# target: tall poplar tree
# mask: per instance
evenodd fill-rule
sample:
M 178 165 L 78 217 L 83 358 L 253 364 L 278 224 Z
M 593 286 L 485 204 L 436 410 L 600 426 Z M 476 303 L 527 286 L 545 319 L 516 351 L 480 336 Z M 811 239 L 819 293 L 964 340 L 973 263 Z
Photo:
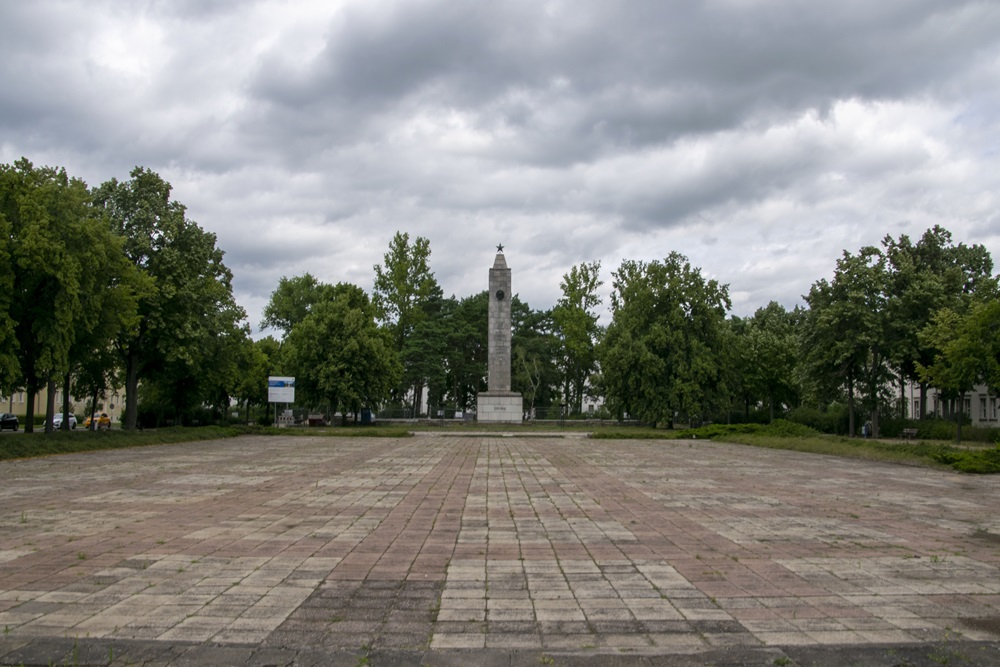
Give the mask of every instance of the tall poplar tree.
M 430 244 L 427 238 L 417 237 L 411 245 L 409 234 L 397 231 L 384 257 L 384 264 L 374 265 L 375 278 L 372 300 L 378 320 L 390 331 L 395 350 L 401 357 L 405 357 L 402 378 L 403 385 L 399 389 L 400 397 L 407 392 L 412 392 L 414 416 L 418 412 L 422 399 L 423 387 L 430 381 L 424 371 L 426 365 L 416 349 L 409 345 L 411 337 L 421 324 L 438 312 L 442 291 L 429 267 Z M 427 354 L 432 354 L 434 350 L 426 349 Z
M 573 266 L 560 283 L 562 294 L 552 314 L 560 344 L 559 365 L 562 375 L 563 394 L 572 414 L 581 413 L 585 389 L 597 366 L 596 350 L 600 334 L 596 309 L 602 301 L 597 291 L 603 283 L 599 278 L 601 262 L 591 262 Z

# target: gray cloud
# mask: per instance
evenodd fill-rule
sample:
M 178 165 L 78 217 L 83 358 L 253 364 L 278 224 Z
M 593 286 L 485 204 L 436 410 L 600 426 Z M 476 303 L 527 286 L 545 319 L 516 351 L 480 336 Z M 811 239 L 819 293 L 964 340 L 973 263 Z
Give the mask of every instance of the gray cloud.
M 841 251 L 942 223 L 961 240 L 1000 250 L 997 197 L 999 191 L 1000 5 L 968 0 L 847 0 L 838 3 L 742 1 L 597 3 L 576 1 L 467 3 L 452 0 L 307 2 L 106 2 L 0 4 L 0 162 L 26 155 L 36 163 L 59 164 L 93 184 L 126 174 L 139 163 L 168 177 L 193 219 L 217 234 L 252 323 L 280 276 L 311 272 L 330 283 L 346 280 L 370 289 L 372 272 L 397 228 L 432 240 L 432 265 L 446 292 L 464 296 L 483 289 L 495 242 L 506 243 L 518 293 L 536 308 L 553 305 L 561 275 L 578 262 L 602 260 L 606 283 L 623 258 L 652 259 L 679 249 L 708 274 L 732 285 L 734 310 L 746 315 L 773 298 L 791 307 L 817 278 L 827 277 Z

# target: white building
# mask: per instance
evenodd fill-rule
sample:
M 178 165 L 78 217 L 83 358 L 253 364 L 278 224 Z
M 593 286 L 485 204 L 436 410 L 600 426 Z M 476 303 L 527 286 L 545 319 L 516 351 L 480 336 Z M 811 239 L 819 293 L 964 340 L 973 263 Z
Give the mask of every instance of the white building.
M 998 397 L 991 395 L 985 385 L 977 385 L 965 395 L 961 405 L 959 399 L 949 399 L 944 397 L 938 389 L 931 387 L 927 389 L 927 414 L 947 419 L 953 417 L 958 410 L 962 410 L 965 417 L 963 422 L 974 426 L 991 427 L 996 427 L 1000 426 L 998 410 Z M 908 416 L 912 419 L 919 419 L 920 409 L 920 387 L 911 383 L 908 388 Z

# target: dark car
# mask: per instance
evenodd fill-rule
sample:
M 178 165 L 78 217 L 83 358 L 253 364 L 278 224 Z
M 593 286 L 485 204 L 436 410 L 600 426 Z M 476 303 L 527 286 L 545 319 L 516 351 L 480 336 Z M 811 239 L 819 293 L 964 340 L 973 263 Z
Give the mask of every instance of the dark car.
M 19 430 L 19 423 L 18 418 L 16 415 L 9 413 L 2 413 L 0 416 L 0 431 L 8 429 L 15 431 Z

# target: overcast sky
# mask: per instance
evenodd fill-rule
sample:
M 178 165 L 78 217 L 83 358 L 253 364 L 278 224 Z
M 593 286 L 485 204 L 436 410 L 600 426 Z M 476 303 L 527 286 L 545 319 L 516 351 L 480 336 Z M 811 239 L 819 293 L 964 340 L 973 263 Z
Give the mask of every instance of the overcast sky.
M 536 310 L 555 305 L 561 276 L 579 262 L 601 261 L 605 294 L 622 259 L 659 259 L 676 249 L 707 275 L 730 285 L 734 315 L 748 315 L 772 299 L 792 308 L 815 280 L 829 277 L 841 252 L 942 224 L 961 242 L 983 244 L 1000 260 L 1000 2 L 953 0 L 711 0 L 341 1 L 166 0 L 149 2 L 0 0 L 0 163 L 26 156 L 37 165 L 62 166 L 92 186 L 145 165 L 169 180 L 192 220 L 216 234 L 234 276 L 235 292 L 256 331 L 262 309 L 279 278 L 310 272 L 325 282 L 350 281 L 370 291 L 374 272 L 396 230 L 430 239 L 432 268 L 447 295 L 463 297 L 485 289 L 497 242 L 503 243 L 515 290 Z

